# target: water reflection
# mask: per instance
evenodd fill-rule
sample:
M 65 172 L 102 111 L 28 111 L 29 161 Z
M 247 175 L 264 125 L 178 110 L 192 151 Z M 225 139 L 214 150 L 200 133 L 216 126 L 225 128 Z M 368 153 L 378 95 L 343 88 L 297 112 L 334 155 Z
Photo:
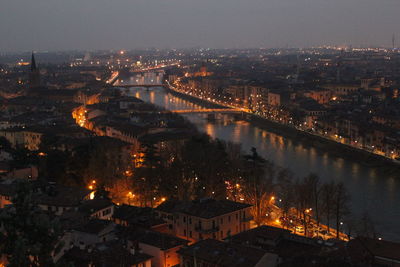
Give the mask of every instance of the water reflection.
M 323 181 L 340 181 L 344 183 L 351 195 L 353 213 L 360 214 L 366 211 L 378 222 L 377 227 L 380 233 L 386 238 L 400 241 L 400 229 L 398 225 L 400 218 L 400 206 L 399 177 L 390 177 L 381 170 L 361 165 L 355 160 L 339 158 L 331 155 L 315 147 L 305 146 L 297 140 L 284 138 L 276 134 L 261 129 L 243 121 L 236 121 L 229 116 L 225 116 L 221 119 L 214 122 L 207 121 L 204 116 L 196 114 L 184 115 L 199 128 L 213 137 L 242 144 L 242 149 L 249 152 L 251 147 L 256 147 L 260 154 L 281 166 L 289 168 L 297 177 L 305 176 L 312 172 L 318 174 Z M 167 94 L 162 88 L 148 91 L 136 88 L 130 90 L 130 94 L 142 99 L 172 110 L 187 109 L 199 109 L 203 107 Z

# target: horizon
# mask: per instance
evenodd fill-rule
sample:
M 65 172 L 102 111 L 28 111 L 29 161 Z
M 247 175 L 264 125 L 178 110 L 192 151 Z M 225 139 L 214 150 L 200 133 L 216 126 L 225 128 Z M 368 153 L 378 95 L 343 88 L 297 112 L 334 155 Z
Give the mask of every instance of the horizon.
M 141 1 L 116 0 L 112 2 L 104 0 L 64 1 L 40 0 L 36 1 L 17 0 L 6 2 L 3 9 L 9 11 L 0 17 L 0 23 L 5 26 L 0 29 L 0 34 L 5 37 L 0 44 L 0 52 L 40 51 L 107 50 L 136 49 L 150 47 L 156 47 L 160 49 L 179 49 L 199 47 L 211 47 L 216 49 L 229 48 L 233 49 L 255 47 L 275 48 L 282 47 L 315 47 L 327 45 L 363 47 L 392 47 L 392 36 L 400 36 L 400 32 L 397 26 L 400 22 L 400 18 L 396 12 L 400 7 L 400 2 L 392 0 L 386 0 L 378 2 L 371 0 L 337 0 L 332 3 L 325 0 L 266 0 L 221 0 L 217 2 L 206 0 L 199 2 L 192 0 L 175 0 L 163 1 L 159 0 Z
M 346 45 L 348 46 L 330 44 L 330 45 L 319 46 L 299 47 L 194 47 L 173 47 L 169 48 L 155 47 L 147 47 L 127 48 L 115 49 L 111 48 L 99 49 L 79 49 L 47 50 L 32 50 L 6 51 L 0 51 L 0 56 L 7 56 L 14 55 L 27 54 L 31 55 L 32 53 L 36 54 L 57 53 L 68 53 L 72 52 L 79 53 L 100 53 L 104 52 L 111 53 L 117 53 L 123 51 L 128 53 L 132 52 L 153 51 L 178 51 L 182 50 L 193 51 L 198 50 L 215 51 L 220 50 L 224 51 L 235 50 L 304 50 L 319 49 L 343 51 L 349 52 L 353 52 L 353 50 L 373 49 L 392 50 L 396 51 L 400 51 L 400 42 L 399 45 L 394 48 L 390 46 L 386 45 L 366 46 L 360 46 Z

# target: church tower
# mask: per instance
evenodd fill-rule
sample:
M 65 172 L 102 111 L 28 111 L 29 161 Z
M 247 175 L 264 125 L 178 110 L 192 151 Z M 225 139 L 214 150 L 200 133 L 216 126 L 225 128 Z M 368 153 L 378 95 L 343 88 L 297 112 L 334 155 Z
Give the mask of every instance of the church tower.
M 40 87 L 40 73 L 39 69 L 36 64 L 34 53 L 32 51 L 31 63 L 31 67 L 29 75 L 29 84 L 30 88 Z

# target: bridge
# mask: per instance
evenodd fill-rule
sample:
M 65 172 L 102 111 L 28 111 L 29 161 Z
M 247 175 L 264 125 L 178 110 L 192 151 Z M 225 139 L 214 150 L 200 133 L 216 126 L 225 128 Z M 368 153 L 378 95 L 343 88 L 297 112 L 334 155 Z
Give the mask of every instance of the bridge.
M 212 109 L 206 109 L 186 110 L 172 110 L 152 111 L 140 111 L 134 112 L 137 114 L 167 114 L 171 113 L 182 114 L 239 114 L 244 113 L 242 109 L 218 108 L 214 108 Z
M 112 87 L 131 88 L 129 87 L 143 87 L 147 88 L 156 87 L 164 87 L 167 85 L 163 84 L 113 84 Z
M 211 109 L 205 109 L 187 110 L 175 110 L 171 111 L 174 113 L 183 114 L 198 113 L 196 114 L 214 113 L 222 113 L 226 114 L 231 113 L 242 113 L 243 111 L 242 109 L 224 108 L 219 108 L 221 109 L 215 108 Z

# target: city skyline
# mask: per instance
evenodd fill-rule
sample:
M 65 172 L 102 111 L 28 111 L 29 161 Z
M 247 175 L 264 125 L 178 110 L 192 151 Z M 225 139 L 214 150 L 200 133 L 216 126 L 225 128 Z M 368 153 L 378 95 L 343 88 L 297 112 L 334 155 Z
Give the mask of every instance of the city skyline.
M 0 45 L 1 52 L 79 50 L 155 48 L 181 48 L 204 47 L 216 48 L 281 47 L 306 47 L 327 45 L 350 46 L 375 46 L 392 47 L 392 35 L 400 36 L 397 26 L 400 20 L 396 13 L 400 4 L 392 0 L 376 2 L 371 0 L 363 1 L 359 0 L 330 2 L 322 0 L 280 1 L 275 0 L 261 1 L 257 0 L 243 1 L 239 0 L 201 1 L 187 1 L 179 0 L 163 1 L 159 0 L 145 1 L 95 1 L 91 0 L 79 1 L 56 1 L 42 0 L 33 2 L 19 0 L 5 3 L 4 9 L 9 11 L 0 17 L 0 24 L 7 26 L 0 29 L 0 34 L 4 37 Z

